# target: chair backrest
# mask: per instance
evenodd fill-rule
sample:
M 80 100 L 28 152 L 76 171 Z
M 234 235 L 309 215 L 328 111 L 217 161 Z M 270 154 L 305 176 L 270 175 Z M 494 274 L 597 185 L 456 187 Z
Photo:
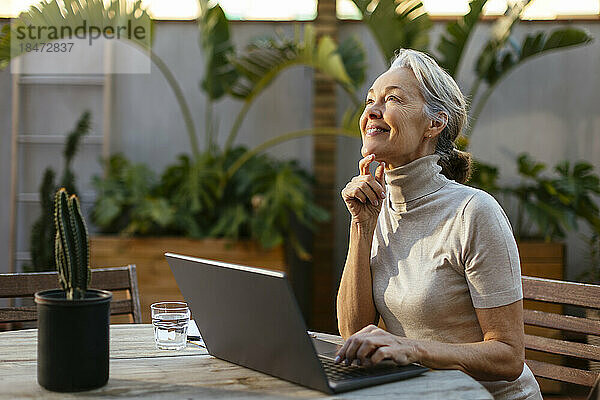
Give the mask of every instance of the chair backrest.
M 524 299 L 582 307 L 589 309 L 600 309 L 600 286 L 596 285 L 562 281 L 523 276 L 522 278 Z M 524 321 L 525 325 L 549 328 L 581 335 L 600 335 L 600 320 L 524 309 Z M 551 338 L 525 334 L 525 348 L 527 349 L 590 361 L 600 361 L 600 346 L 594 344 L 575 342 L 563 339 L 574 334 L 565 334 L 562 339 Z M 535 376 L 589 387 L 593 386 L 599 374 L 588 370 L 571 366 L 559 365 L 533 360 L 525 360 Z
M 141 315 L 136 270 L 135 264 L 122 267 L 92 269 L 91 287 L 100 289 L 113 291 L 113 299 L 110 306 L 111 315 L 130 315 L 130 322 L 141 323 Z M 32 298 L 36 291 L 59 288 L 57 272 L 51 272 L 0 274 L 0 298 Z M 36 306 L 26 306 L 24 307 L 16 307 L 0 308 L 0 322 L 24 322 L 37 320 Z M 119 296 L 115 294 L 125 291 L 125 296 Z
M 600 374 L 597 378 L 595 383 L 587 398 L 587 400 L 600 400 Z

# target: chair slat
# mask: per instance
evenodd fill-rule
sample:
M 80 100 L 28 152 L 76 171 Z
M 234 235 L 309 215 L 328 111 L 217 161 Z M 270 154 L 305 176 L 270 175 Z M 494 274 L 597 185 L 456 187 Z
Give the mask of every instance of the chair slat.
M 91 288 L 101 288 L 105 290 L 118 290 L 133 289 L 130 280 L 130 272 L 128 267 L 113 267 L 115 268 L 102 268 L 100 273 L 96 272 L 99 270 L 92 269 Z M 135 269 L 135 265 L 128 266 Z M 137 283 L 136 285 L 136 291 L 137 289 Z
M 524 298 L 526 299 L 573 305 L 594 308 L 600 308 L 600 285 L 594 285 L 572 282 L 559 281 L 555 280 L 523 276 L 522 279 Z
M 36 292 L 42 290 L 56 289 L 60 287 L 56 272 L 41 272 L 39 273 L 34 273 L 0 274 L 0 298 L 23 297 L 31 297 Z
M 22 322 L 37 321 L 37 312 L 36 307 L 12 307 L 10 308 L 0 308 L 0 321 L 5 322 Z
M 110 315 L 130 314 L 134 311 L 133 310 L 132 300 L 128 299 L 124 300 L 116 300 L 111 302 L 110 307 Z
M 524 324 L 529 325 L 557 329 L 580 333 L 589 334 L 600 335 L 600 320 L 592 320 L 584 318 L 569 316 L 528 309 L 523 309 Z
M 0 298 L 21 297 L 32 296 L 36 291 L 60 288 L 57 272 L 53 271 L 51 272 L 25 273 L 9 274 L 0 274 Z M 92 269 L 91 288 L 101 288 L 105 290 L 122 290 L 130 288 L 129 279 L 129 273 L 126 268 L 118 267 L 113 268 L 105 268 L 101 269 L 101 273 L 95 272 L 96 270 Z
M 139 304 L 139 296 L 135 264 L 123 267 L 92 269 L 92 278 L 91 287 L 111 291 L 128 290 L 129 298 L 125 300 L 112 300 L 111 305 L 111 315 L 131 314 L 134 323 L 141 323 L 141 314 Z M 51 272 L 8 274 L 0 274 L 0 298 L 9 298 L 16 297 L 31 298 L 36 291 L 59 288 L 57 273 L 53 271 Z M 24 322 L 37 320 L 37 311 L 35 307 L 22 307 L 0 308 L 0 322 Z
M 597 361 L 600 361 L 600 346 L 566 341 L 562 340 L 548 338 L 539 336 L 536 336 L 525 334 L 525 348 L 528 349 L 551 353 Z
M 37 320 L 37 310 L 36 305 L 32 307 L 22 307 L 0 308 L 0 321 L 5 322 L 28 322 Z M 133 314 L 133 303 L 131 299 L 126 299 L 124 300 L 113 300 L 110 305 L 110 315 Z
M 141 316 L 141 310 L 139 296 L 132 296 L 132 300 L 133 322 L 136 323 L 142 323 Z M 129 280 L 131 284 L 130 293 L 139 293 L 137 278 L 136 265 L 130 265 L 128 270 L 129 276 Z
M 553 364 L 532 360 L 525 360 L 534 375 L 537 376 L 549 379 L 561 381 L 589 387 L 593 386 L 598 374 L 593 372 Z

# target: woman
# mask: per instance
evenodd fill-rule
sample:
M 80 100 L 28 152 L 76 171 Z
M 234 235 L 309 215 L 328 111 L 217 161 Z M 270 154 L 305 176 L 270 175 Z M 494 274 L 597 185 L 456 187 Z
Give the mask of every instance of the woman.
M 539 388 L 530 370 L 524 363 L 522 293 L 518 252 L 508 219 L 495 199 L 485 192 L 463 185 L 469 176 L 470 156 L 454 148 L 454 142 L 467 120 L 465 100 L 454 80 L 427 55 L 413 50 L 400 50 L 390 69 L 377 78 L 367 95 L 365 108 L 360 121 L 363 144 L 358 176 L 354 177 L 341 192 L 351 216 L 350 242 L 337 300 L 337 313 L 340 333 L 348 340 L 338 353 L 337 362 L 372 364 L 389 358 L 400 364 L 415 362 L 434 369 L 459 369 L 478 380 L 498 399 L 541 399 Z M 369 165 L 375 161 L 380 162 L 374 176 L 369 173 Z M 375 327 L 381 317 L 387 330 Z

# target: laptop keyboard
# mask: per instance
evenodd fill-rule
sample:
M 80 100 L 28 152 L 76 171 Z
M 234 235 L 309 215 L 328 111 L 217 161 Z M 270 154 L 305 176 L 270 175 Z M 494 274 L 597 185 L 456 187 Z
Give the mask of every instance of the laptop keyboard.
M 395 365 L 376 365 L 372 367 L 364 367 L 353 365 L 347 366 L 344 364 L 335 364 L 332 360 L 323 357 L 319 357 L 325 372 L 328 378 L 333 381 L 338 381 L 354 379 L 362 377 L 366 377 L 389 374 L 391 372 L 400 369 Z

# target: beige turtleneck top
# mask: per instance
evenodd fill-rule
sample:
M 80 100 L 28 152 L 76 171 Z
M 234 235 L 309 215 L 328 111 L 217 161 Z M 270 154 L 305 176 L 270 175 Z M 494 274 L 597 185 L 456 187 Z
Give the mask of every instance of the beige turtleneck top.
M 475 308 L 488 308 L 506 305 L 522 299 L 520 264 L 517 247 L 508 218 L 494 198 L 485 192 L 450 180 L 440 173 L 441 168 L 437 163 L 439 155 L 429 155 L 385 173 L 387 197 L 380 213 L 371 251 L 371 266 L 374 302 L 390 333 L 411 338 L 433 340 L 448 343 L 469 343 L 483 341 L 483 335 L 475 313 Z M 541 399 L 539 387 L 527 365 L 517 381 L 480 382 L 498 399 L 506 400 L 527 399 Z

